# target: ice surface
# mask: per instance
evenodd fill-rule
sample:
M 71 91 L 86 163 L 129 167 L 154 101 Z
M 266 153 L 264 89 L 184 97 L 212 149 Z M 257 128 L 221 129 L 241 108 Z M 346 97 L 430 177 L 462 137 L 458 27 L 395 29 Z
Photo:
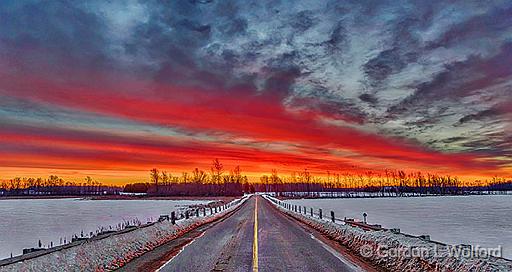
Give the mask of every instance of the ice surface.
M 114 270 L 130 260 L 160 245 L 193 228 L 222 216 L 242 203 L 247 199 L 245 198 L 240 201 L 235 202 L 233 206 L 219 213 L 202 217 L 193 217 L 187 220 L 180 220 L 173 226 L 170 221 L 158 222 L 154 224 L 136 229 L 131 231 L 110 236 L 106 238 L 88 241 L 80 245 L 57 251 L 35 258 L 0 267 L 0 271 L 110 271 Z
M 9 257 L 11 252 L 16 256 L 21 254 L 23 248 L 37 247 L 39 238 L 44 245 L 49 245 L 52 240 L 54 245 L 60 244 L 60 238 L 66 237 L 68 242 L 74 234 L 80 234 L 82 230 L 87 234 L 92 231 L 96 231 L 100 227 L 114 226 L 127 220 L 138 218 L 142 223 L 146 223 L 147 219 L 156 220 L 160 214 L 168 214 L 182 206 L 187 206 L 193 204 L 208 203 L 208 201 L 170 200 L 92 200 L 70 199 L 11 199 L 9 200 L 0 200 L 0 260 Z
M 355 218 L 362 219 L 362 212 L 368 213 L 368 222 L 382 225 L 387 228 L 400 228 L 402 232 L 416 235 L 429 234 L 431 239 L 449 244 L 466 244 L 479 245 L 483 247 L 493 247 L 502 246 L 503 257 L 512 259 L 512 195 L 487 195 L 485 196 L 454 196 L 432 197 L 384 198 L 322 199 L 286 200 L 290 203 L 315 208 L 322 208 L 325 214 L 334 211 L 337 218 Z

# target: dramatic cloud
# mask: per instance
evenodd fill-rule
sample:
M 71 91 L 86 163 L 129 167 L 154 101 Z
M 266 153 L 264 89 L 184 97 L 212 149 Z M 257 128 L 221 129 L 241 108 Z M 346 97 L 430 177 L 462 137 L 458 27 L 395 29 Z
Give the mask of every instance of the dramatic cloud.
M 260 173 L 275 168 L 285 171 L 308 168 L 320 173 L 328 171 L 348 172 L 392 168 L 438 172 L 477 177 L 509 175 L 512 167 L 512 127 L 512 39 L 511 3 L 507 1 L 493 1 L 483 6 L 465 1 L 436 1 L 412 3 L 401 1 L 354 2 L 353 1 L 128 1 L 121 3 L 98 1 L 44 2 L 27 0 L 0 2 L 0 170 L 19 175 L 32 169 L 91 171 L 118 171 L 122 177 L 129 171 L 141 171 L 154 166 L 181 171 L 197 166 L 206 167 L 212 158 L 221 158 L 229 167 L 239 163 L 247 172 Z

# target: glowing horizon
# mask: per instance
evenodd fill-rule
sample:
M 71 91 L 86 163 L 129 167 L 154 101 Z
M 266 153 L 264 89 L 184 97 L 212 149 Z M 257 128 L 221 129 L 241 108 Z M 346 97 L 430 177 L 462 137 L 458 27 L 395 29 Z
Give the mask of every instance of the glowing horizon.
M 511 4 L 497 3 L 477 8 L 463 2 L 420 4 L 400 2 L 372 7 L 362 4 L 334 3 L 314 4 L 288 2 L 269 6 L 256 1 L 250 5 L 218 3 L 174 3 L 167 6 L 154 3 L 131 2 L 122 7 L 100 1 L 66 7 L 57 3 L 45 5 L 21 1 L 0 4 L 0 180 L 55 175 L 77 181 L 89 176 L 108 185 L 148 180 L 148 170 L 154 167 L 176 173 L 197 168 L 208 170 L 213 159 L 218 157 L 228 170 L 239 164 L 245 174 L 254 178 L 273 169 L 284 175 L 307 168 L 314 173 L 354 173 L 387 169 L 426 172 L 483 180 L 496 176 L 512 178 L 512 42 L 508 36 L 512 28 L 509 19 Z M 281 16 L 271 15 L 278 10 Z

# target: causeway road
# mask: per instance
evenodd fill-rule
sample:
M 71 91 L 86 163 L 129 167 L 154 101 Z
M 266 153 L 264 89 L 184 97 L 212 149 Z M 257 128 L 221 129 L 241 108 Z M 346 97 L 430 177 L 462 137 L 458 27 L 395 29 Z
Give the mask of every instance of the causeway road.
M 185 246 L 176 255 L 159 267 L 157 271 L 165 272 L 178 271 L 192 271 L 196 272 L 227 271 L 253 272 L 264 271 L 274 272 L 279 271 L 361 271 L 374 270 L 357 261 L 355 257 L 332 246 L 312 230 L 281 212 L 268 201 L 260 196 L 252 196 L 235 212 L 228 217 L 208 228 Z

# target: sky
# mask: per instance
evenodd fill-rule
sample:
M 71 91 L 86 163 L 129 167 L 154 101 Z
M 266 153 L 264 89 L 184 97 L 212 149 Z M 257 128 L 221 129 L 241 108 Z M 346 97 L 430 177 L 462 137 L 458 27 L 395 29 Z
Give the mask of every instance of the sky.
M 176 173 L 196 168 L 209 169 L 212 160 L 217 157 L 227 169 L 240 165 L 243 172 L 255 177 L 274 169 L 283 174 L 306 169 L 319 174 L 328 172 L 349 173 L 395 169 L 454 175 L 475 179 L 512 175 L 512 1 L 364 1 L 283 1 L 255 0 L 233 1 L 202 0 L 162 1 L 57 1 L 9 0 L 0 2 L 0 180 L 19 176 L 47 176 L 51 174 L 77 179 L 89 176 L 106 183 L 123 183 L 149 179 L 148 170 L 154 167 Z

